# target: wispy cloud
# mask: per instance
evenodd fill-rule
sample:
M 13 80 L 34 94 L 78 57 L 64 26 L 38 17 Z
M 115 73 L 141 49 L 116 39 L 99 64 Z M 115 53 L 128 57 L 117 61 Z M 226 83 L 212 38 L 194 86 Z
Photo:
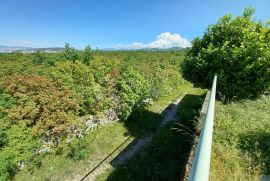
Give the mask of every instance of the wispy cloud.
M 145 44 L 139 42 L 135 42 L 130 44 L 124 44 L 126 45 L 120 44 L 115 47 L 118 49 L 133 49 L 152 48 L 163 48 L 180 47 L 184 48 L 192 46 L 191 45 L 191 44 L 188 40 L 184 38 L 179 34 L 172 34 L 169 32 L 164 32 L 157 36 L 155 40 L 152 42 Z

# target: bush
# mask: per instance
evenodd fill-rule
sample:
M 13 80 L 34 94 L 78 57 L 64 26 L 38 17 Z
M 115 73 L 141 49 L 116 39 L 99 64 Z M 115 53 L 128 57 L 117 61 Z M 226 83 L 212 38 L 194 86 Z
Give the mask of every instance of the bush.
M 32 60 L 34 64 L 40 64 L 44 62 L 46 58 L 44 53 L 40 51 L 35 51 L 32 55 Z
M 152 94 L 153 98 L 158 99 L 160 96 L 165 95 L 166 95 L 171 92 L 183 83 L 183 79 L 181 77 L 180 73 L 171 65 L 161 64 L 157 64 L 152 67 L 152 73 L 153 73 L 150 79 L 152 82 Z
M 2 156 L 0 158 L 0 180 L 8 180 L 8 179 L 13 173 L 13 172 L 15 169 L 16 168 L 14 164 L 12 164 L 10 160 Z
M 0 149 L 0 180 L 7 180 L 7 179 L 12 177 L 14 173 L 18 170 L 20 164 L 24 164 L 28 161 L 35 156 L 35 151 L 40 147 L 40 143 L 31 135 L 31 129 L 30 129 L 23 125 L 18 125 L 20 126 L 14 125 L 6 125 L 9 124 L 9 123 L 2 119 L 0 119 L 0 127 L 5 129 L 1 130 L 1 132 L 5 133 L 5 139 L 6 139 L 5 143 Z
M 218 89 L 227 99 L 235 98 L 239 99 L 243 98 L 256 97 L 268 88 L 270 83 L 270 29 L 269 24 L 264 25 L 261 21 L 257 22 L 251 18 L 255 10 L 251 8 L 246 8 L 242 16 L 238 16 L 233 19 L 231 15 L 226 15 L 219 20 L 217 24 L 209 26 L 202 39 L 196 38 L 193 42 L 193 46 L 187 53 L 187 55 L 182 67 L 184 76 L 196 84 L 202 86 L 210 86 L 215 73 L 218 77 Z
M 33 128 L 33 132 L 35 135 L 39 135 L 48 131 L 52 137 L 60 138 L 58 136 L 62 136 L 71 131 L 71 127 L 75 125 L 76 121 L 75 114 L 77 112 L 81 98 L 77 96 L 71 91 L 64 90 L 60 87 L 59 87 L 49 80 L 41 76 L 36 75 L 20 76 L 7 76 L 4 81 L 0 83 L 0 89 L 6 94 L 10 94 L 17 102 L 11 106 L 6 106 L 7 108 L 1 112 L 3 112 L 6 114 L 6 118 L 15 124 L 22 125 L 26 125 Z
M 128 67 L 129 68 L 123 68 L 122 72 L 121 73 L 121 77 L 118 83 L 121 100 L 122 111 L 120 116 L 125 119 L 130 115 L 134 107 L 140 107 L 145 99 L 150 97 L 151 86 L 150 82 L 145 79 L 139 72 L 132 68 Z
M 88 144 L 86 139 L 84 138 L 80 139 L 77 139 L 73 140 L 69 146 L 69 150 L 67 155 L 70 159 L 75 160 L 80 160 L 86 157 L 89 153 L 90 149 L 87 149 L 88 146 L 89 148 L 89 144 Z

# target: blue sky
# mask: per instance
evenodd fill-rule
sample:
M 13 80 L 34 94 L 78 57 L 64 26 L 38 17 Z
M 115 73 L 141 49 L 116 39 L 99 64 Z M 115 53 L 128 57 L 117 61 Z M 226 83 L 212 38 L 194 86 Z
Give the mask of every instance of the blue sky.
M 65 42 L 69 42 L 73 46 L 80 49 L 89 43 L 93 48 L 97 47 L 101 48 L 137 46 L 157 46 L 168 39 L 173 40 L 180 41 L 185 45 L 190 41 L 197 36 L 201 36 L 209 24 L 215 23 L 220 17 L 227 13 L 234 15 L 240 15 L 245 7 L 252 6 L 256 9 L 255 18 L 265 21 L 270 19 L 270 0 L 226 0 L 222 1 L 212 0 L 189 0 L 184 1 L 180 0 L 104 0 L 4 0 L 0 0 L 1 23 L 0 26 L 0 45 L 14 45 L 36 47 L 42 47 L 63 46 Z

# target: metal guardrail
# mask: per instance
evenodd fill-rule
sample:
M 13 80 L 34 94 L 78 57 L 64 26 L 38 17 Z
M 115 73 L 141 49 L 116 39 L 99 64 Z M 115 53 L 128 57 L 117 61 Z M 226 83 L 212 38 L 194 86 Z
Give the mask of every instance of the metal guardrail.
M 206 115 L 204 125 L 201 132 L 198 143 L 197 148 L 193 162 L 191 172 L 189 176 L 189 181 L 208 181 L 209 179 L 210 164 L 211 152 L 212 137 L 213 127 L 214 114 L 215 104 L 216 87 L 217 81 L 217 76 L 215 76 L 213 81 L 210 98 L 208 106 L 207 114 Z

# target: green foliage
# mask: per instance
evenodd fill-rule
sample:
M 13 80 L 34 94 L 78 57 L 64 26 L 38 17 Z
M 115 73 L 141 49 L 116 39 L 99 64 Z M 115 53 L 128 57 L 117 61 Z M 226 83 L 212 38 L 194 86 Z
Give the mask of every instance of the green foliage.
M 33 63 L 38 64 L 40 64 L 44 62 L 46 58 L 44 53 L 40 51 L 35 51 L 33 54 Z
M 243 16 L 239 16 L 233 19 L 231 15 L 226 15 L 219 20 L 217 24 L 209 26 L 203 38 L 196 38 L 193 42 L 193 47 L 188 52 L 183 67 L 183 72 L 186 78 L 201 86 L 210 86 L 215 73 L 218 77 L 218 90 L 228 99 L 234 98 L 238 99 L 250 97 L 256 97 L 268 88 L 270 83 L 270 29 L 269 25 L 265 25 L 261 21 L 257 22 L 251 17 L 255 9 L 249 8 L 244 11 Z
M 81 113 L 91 112 L 93 101 L 94 103 L 94 96 L 95 92 L 94 89 L 98 86 L 95 82 L 93 75 L 90 69 L 85 65 L 77 61 L 75 63 L 64 61 L 60 61 L 62 62 L 57 62 L 54 67 L 52 72 L 50 72 L 48 76 L 50 77 L 59 84 L 67 88 L 65 89 L 73 90 L 76 94 L 77 95 L 83 98 L 83 102 L 80 102 L 81 105 L 80 110 Z
M 0 132 L 0 148 L 6 145 L 7 143 L 7 136 L 3 129 L 1 127 Z
M 101 152 L 91 144 L 96 140 L 90 134 L 84 134 L 87 127 L 83 118 L 92 115 L 99 121 L 108 113 L 121 117 L 126 125 L 139 125 L 136 129 L 142 132 L 153 129 L 158 124 L 147 120 L 154 119 L 151 114 L 145 117 L 144 107 L 146 99 L 157 98 L 168 94 L 183 82 L 179 69 L 184 53 L 180 51 L 162 52 L 114 52 L 92 51 L 88 45 L 84 51 L 78 51 L 66 44 L 65 51 L 61 53 L 52 53 L 38 52 L 26 54 L 17 53 L 7 54 L 0 54 L 0 156 L 1 162 L 0 171 L 2 180 L 11 179 L 19 171 L 22 165 L 26 164 L 28 168 L 35 170 L 34 166 L 41 166 L 44 162 L 45 153 L 41 153 L 48 144 L 53 154 L 68 155 L 69 161 L 83 159 L 91 151 L 96 149 L 96 154 Z M 103 140 L 102 144 L 107 143 L 104 147 L 104 154 L 110 152 L 111 148 L 107 146 L 112 141 Z M 82 133 L 85 137 L 79 139 L 75 138 Z M 138 121 L 139 116 L 145 118 Z M 131 119 L 127 120 L 132 113 Z M 67 143 L 70 138 L 71 142 Z
M 66 60 L 68 60 L 74 62 L 77 60 L 78 60 L 79 56 L 76 50 L 74 49 L 76 48 L 70 47 L 71 46 L 67 43 L 65 43 L 65 46 L 63 54 L 63 58 Z
M 269 110 L 270 102 L 270 97 L 264 97 L 254 100 L 242 100 L 238 102 L 231 102 L 225 105 L 219 102 L 216 104 L 215 121 L 215 125 L 213 135 L 213 156 L 211 162 L 211 180 L 247 180 L 253 181 L 260 177 L 262 174 L 269 175 L 270 171 L 270 161 L 269 157 L 270 147 L 269 143 L 270 133 L 270 124 L 269 120 L 270 114 Z
M 7 94 L 12 95 L 16 101 L 15 105 L 3 111 L 8 119 L 12 122 L 21 125 L 27 125 L 33 127 L 33 134 L 41 134 L 48 130 L 51 132 L 51 135 L 58 136 L 69 132 L 70 127 L 74 124 L 75 116 L 71 113 L 74 112 L 78 109 L 79 98 L 76 99 L 76 97 L 72 92 L 60 89 L 56 85 L 45 78 L 40 76 L 32 75 L 28 76 L 10 76 L 6 77 L 4 81 L 0 84 L 0 88 Z
M 167 95 L 170 91 L 171 92 L 179 86 L 184 82 L 182 78 L 177 69 L 179 67 L 172 66 L 174 65 L 170 65 L 163 63 L 161 64 L 153 65 L 150 67 L 151 71 L 151 74 L 149 78 L 150 79 L 152 84 L 152 88 L 151 92 L 152 96 L 156 99 L 163 95 Z
M 9 123 L 4 120 L 0 120 L 1 130 L 5 132 L 5 137 L 6 141 L 5 145 L 0 148 L 0 158 L 1 162 L 0 171 L 1 179 L 6 180 L 11 177 L 18 168 L 19 167 L 19 163 L 23 164 L 24 163 L 34 156 L 35 152 L 35 151 L 40 145 L 38 141 L 34 138 L 33 137 L 31 133 L 31 129 L 27 128 L 26 126 L 16 125 L 8 125 Z
M 30 74 L 32 71 L 32 67 L 29 66 L 29 64 L 32 64 L 32 61 L 21 61 L 20 59 L 16 61 L 2 61 L 0 65 L 0 75 L 1 79 L 5 76 L 17 74 Z
M 91 48 L 89 44 L 88 46 L 86 46 L 83 52 L 83 63 L 87 65 L 89 65 L 89 64 L 93 59 L 93 50 L 92 52 Z
M 67 155 L 68 157 L 74 160 L 80 160 L 84 158 L 88 155 L 90 150 L 86 148 L 89 147 L 89 144 L 85 138 L 81 138 L 83 139 L 75 139 L 69 146 L 70 148 Z
M 133 108 L 141 106 L 143 100 L 150 97 L 150 92 L 151 86 L 150 82 L 145 79 L 139 72 L 132 68 L 123 68 L 122 72 L 121 73 L 121 77 L 118 83 L 119 88 L 120 90 L 120 94 L 122 107 L 122 111 L 121 116 L 125 119 L 129 116 L 132 111 Z
M 0 180 L 8 180 L 9 177 L 12 176 L 13 173 L 16 167 L 15 165 L 10 162 L 12 161 L 5 156 L 1 155 L 0 156 L 1 156 L 0 159 Z
M 110 78 L 114 79 L 114 80 L 118 78 L 119 72 L 118 68 L 121 64 L 122 63 L 121 60 L 115 58 L 111 58 L 109 59 L 102 56 L 95 58 L 92 62 L 91 60 L 90 66 L 93 73 L 95 79 L 100 85 L 105 86 L 108 82 Z
M 16 101 L 15 100 L 11 95 L 4 93 L 0 93 L 0 118 L 3 118 L 6 114 L 5 115 L 4 110 L 8 109 L 15 105 Z

